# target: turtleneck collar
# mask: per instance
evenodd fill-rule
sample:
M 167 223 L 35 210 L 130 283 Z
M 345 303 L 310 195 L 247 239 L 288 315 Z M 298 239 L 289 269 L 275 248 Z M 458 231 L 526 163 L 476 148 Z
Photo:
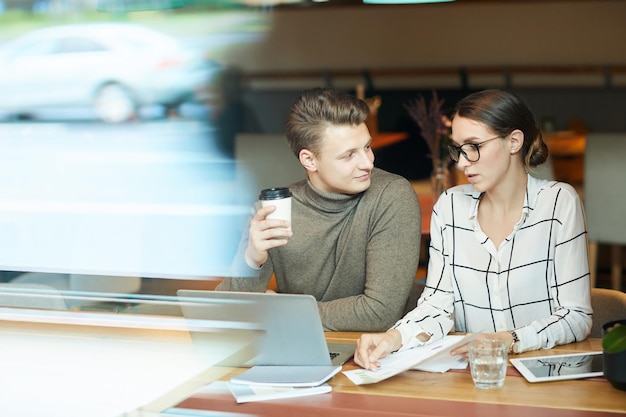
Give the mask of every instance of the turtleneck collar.
M 323 212 L 332 213 L 340 212 L 348 210 L 356 205 L 359 201 L 364 192 L 352 195 L 339 193 L 328 192 L 315 188 L 308 179 L 304 185 L 303 196 L 308 204 Z

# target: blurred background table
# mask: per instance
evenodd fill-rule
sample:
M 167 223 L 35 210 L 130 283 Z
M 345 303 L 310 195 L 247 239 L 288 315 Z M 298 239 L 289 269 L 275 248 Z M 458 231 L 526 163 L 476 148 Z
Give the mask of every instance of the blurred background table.
M 402 141 L 408 139 L 408 133 L 404 132 L 380 132 L 372 135 L 372 149 L 376 150 Z

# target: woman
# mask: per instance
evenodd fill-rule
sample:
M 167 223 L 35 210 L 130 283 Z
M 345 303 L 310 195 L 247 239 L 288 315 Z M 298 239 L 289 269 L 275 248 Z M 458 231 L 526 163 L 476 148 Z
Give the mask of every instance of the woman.
M 453 115 L 450 154 L 460 170 L 464 171 L 469 183 L 449 189 L 439 199 L 434 207 L 431 223 L 431 239 L 426 287 L 415 309 L 408 313 L 385 333 L 365 334 L 358 340 L 355 361 L 365 369 L 376 370 L 379 359 L 394 351 L 418 346 L 443 337 L 451 330 L 480 333 L 506 342 L 512 354 L 583 340 L 589 335 L 592 326 L 586 228 L 582 203 L 576 191 L 569 184 L 536 179 L 528 173 L 547 159 L 548 150 L 531 112 L 522 100 L 512 93 L 498 90 L 486 90 L 468 96 L 459 102 Z M 467 345 L 455 349 L 451 354 L 467 356 Z

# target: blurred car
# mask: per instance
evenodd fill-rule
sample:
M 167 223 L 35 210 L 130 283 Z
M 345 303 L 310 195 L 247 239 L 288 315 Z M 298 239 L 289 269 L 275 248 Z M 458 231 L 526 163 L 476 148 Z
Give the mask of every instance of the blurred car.
M 105 122 L 118 123 L 134 118 L 142 106 L 159 105 L 171 110 L 183 103 L 194 99 L 197 92 L 204 90 L 218 67 L 202 50 L 185 47 L 178 39 L 143 26 L 127 23 L 84 23 L 38 29 L 6 44 L 0 51 L 0 112 L 16 117 L 33 116 L 39 110 L 46 109 L 91 106 L 98 117 Z

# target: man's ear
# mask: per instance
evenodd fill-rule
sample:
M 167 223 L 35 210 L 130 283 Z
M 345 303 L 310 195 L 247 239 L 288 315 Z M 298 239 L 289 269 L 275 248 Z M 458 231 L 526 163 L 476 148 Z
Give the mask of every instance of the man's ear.
M 307 149 L 302 149 L 299 154 L 299 158 L 300 162 L 307 171 L 313 172 L 317 171 L 317 160 L 313 152 Z
M 510 133 L 510 144 L 511 154 L 515 154 L 521 150 L 524 142 L 524 134 L 521 130 L 517 129 Z

